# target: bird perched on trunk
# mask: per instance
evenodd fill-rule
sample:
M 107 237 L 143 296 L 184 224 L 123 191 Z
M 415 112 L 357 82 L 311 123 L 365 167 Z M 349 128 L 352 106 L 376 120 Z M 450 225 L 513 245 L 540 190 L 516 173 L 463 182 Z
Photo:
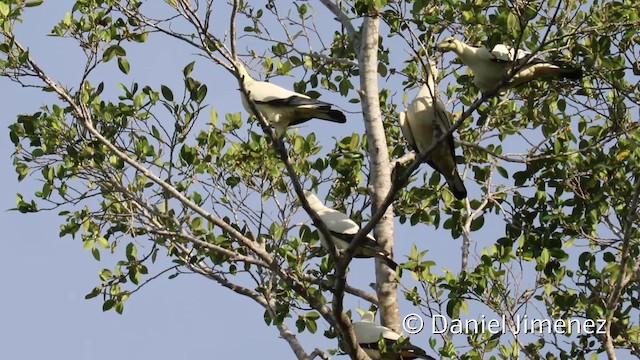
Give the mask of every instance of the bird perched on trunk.
M 398 119 L 403 135 L 413 150 L 419 153 L 424 153 L 431 147 L 432 143 L 451 128 L 451 121 L 443 105 L 436 95 L 435 80 L 438 74 L 435 64 L 429 60 L 429 68 L 426 74 L 426 82 L 420 89 L 416 97 L 409 105 L 405 111 L 400 113 Z M 454 141 L 453 136 L 449 135 L 441 142 L 435 148 L 427 158 L 427 163 L 437 171 L 444 176 L 453 195 L 460 200 L 467 197 L 467 191 L 457 169 L 455 158 Z
M 472 71 L 474 75 L 473 82 L 483 92 L 494 89 L 497 85 L 508 73 L 512 69 L 520 69 L 508 82 L 507 87 L 514 87 L 536 79 L 564 78 L 578 81 L 582 76 L 582 69 L 561 61 L 548 62 L 537 56 L 526 59 L 531 53 L 523 50 L 517 50 L 502 44 L 496 45 L 490 50 L 485 47 L 477 47 L 471 46 L 453 37 L 449 37 L 438 44 L 437 49 L 443 52 L 453 51 Z
M 380 352 L 379 345 L 379 340 L 383 337 L 386 347 L 386 352 L 383 359 L 405 360 L 421 358 L 419 359 L 436 360 L 427 354 L 424 350 L 409 343 L 408 339 L 403 343 L 397 345 L 401 335 L 384 326 L 375 324 L 375 313 L 368 311 L 362 315 L 361 321 L 353 323 L 356 340 L 365 352 L 374 360 L 382 359 L 384 355 Z
M 300 124 L 314 118 L 326 120 L 338 123 L 346 123 L 346 116 L 339 110 L 332 109 L 332 104 L 313 99 L 306 95 L 285 89 L 277 85 L 267 82 L 254 80 L 248 73 L 242 64 L 237 63 L 236 66 L 239 77 L 239 81 L 243 82 L 248 96 L 255 104 L 256 109 L 260 112 L 268 123 L 275 128 L 276 136 L 280 136 L 284 134 L 287 127 Z M 242 104 L 249 114 L 254 114 L 249 103 L 249 102 L 241 90 Z
M 334 246 L 339 250 L 346 250 L 349 246 L 357 233 L 361 228 L 345 214 L 339 211 L 326 207 L 314 194 L 309 191 L 305 190 L 304 195 L 311 208 L 315 211 L 326 226 L 331 236 Z M 383 260 L 394 272 L 399 265 L 390 258 L 390 254 L 381 246 L 373 236 L 367 235 L 359 247 L 355 249 L 354 257 L 359 258 L 366 258 L 377 257 Z M 328 250 L 328 243 L 320 231 L 319 237 L 324 248 Z

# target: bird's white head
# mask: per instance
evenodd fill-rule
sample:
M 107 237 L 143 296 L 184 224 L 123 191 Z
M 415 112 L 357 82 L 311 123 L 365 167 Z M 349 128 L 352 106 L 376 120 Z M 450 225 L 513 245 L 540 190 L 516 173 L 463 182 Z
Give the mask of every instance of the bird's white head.
M 317 204 L 321 204 L 321 203 L 318 197 L 310 191 L 306 190 L 303 191 L 305 197 L 307 201 L 310 205 L 312 207 Z
M 457 39 L 453 37 L 449 37 L 440 42 L 437 46 L 437 50 L 444 52 L 453 51 L 457 53 L 462 52 L 463 48 L 462 42 Z
M 307 201 L 312 208 L 318 208 L 319 205 L 322 205 L 321 201 L 317 198 L 317 196 L 310 191 L 306 190 L 303 190 L 304 196 Z M 296 199 L 293 204 L 295 205 L 293 206 L 301 206 L 301 202 L 297 197 Z
M 366 322 L 374 323 L 375 321 L 375 313 L 374 313 L 370 311 L 367 311 L 363 313 L 361 317 L 361 321 Z
M 237 70 L 237 75 L 239 80 L 244 80 L 246 84 L 247 81 L 252 81 L 253 79 L 249 74 L 243 64 L 238 60 L 235 64 L 236 72 Z

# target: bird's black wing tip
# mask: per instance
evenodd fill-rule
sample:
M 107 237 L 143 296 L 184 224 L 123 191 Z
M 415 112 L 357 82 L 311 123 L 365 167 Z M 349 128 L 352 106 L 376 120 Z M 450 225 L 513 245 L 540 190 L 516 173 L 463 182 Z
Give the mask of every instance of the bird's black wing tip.
M 578 80 L 582 79 L 583 75 L 583 71 L 582 68 L 573 68 L 572 70 L 566 73 L 565 77 L 570 79 L 573 80 Z
M 388 257 L 385 257 L 384 259 L 386 264 L 389 268 L 395 272 L 398 269 L 400 269 L 400 274 L 402 274 L 402 268 L 400 268 L 398 263 Z
M 578 80 L 582 79 L 583 75 L 583 70 L 581 66 L 573 64 L 568 62 L 562 61 L 552 61 L 551 64 L 560 67 L 562 71 L 561 77 L 572 80 Z
M 459 200 L 464 200 L 468 195 L 466 189 L 462 190 L 453 189 L 452 192 L 455 198 Z
M 347 120 L 345 114 L 338 110 L 330 110 L 330 115 L 339 123 L 346 123 Z

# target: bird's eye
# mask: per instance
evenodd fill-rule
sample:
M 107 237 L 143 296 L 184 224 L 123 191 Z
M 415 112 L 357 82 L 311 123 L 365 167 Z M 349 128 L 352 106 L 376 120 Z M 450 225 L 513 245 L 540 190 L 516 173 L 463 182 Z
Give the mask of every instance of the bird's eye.
M 453 39 L 448 39 L 448 43 L 452 43 L 453 41 Z

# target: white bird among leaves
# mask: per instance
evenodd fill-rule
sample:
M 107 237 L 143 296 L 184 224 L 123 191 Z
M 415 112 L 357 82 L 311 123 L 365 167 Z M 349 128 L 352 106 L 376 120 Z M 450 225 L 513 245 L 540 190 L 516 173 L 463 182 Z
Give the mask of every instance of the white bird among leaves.
M 243 81 L 244 85 L 249 97 L 255 104 L 256 109 L 260 112 L 268 123 L 275 128 L 276 136 L 281 137 L 285 132 L 287 127 L 300 124 L 314 118 L 326 120 L 338 123 L 346 123 L 346 116 L 339 110 L 332 109 L 333 105 L 328 103 L 313 99 L 306 95 L 285 89 L 277 85 L 263 81 L 258 81 L 252 78 L 242 64 L 236 64 L 239 77 L 239 81 Z M 253 114 L 251 107 L 244 94 L 241 95 L 242 102 L 245 109 L 251 114 Z
M 353 324 L 356 340 L 360 346 L 373 360 L 386 359 L 402 360 L 419 359 L 436 360 L 427 354 L 424 350 L 409 343 L 408 338 L 403 342 L 398 345 L 398 341 L 402 336 L 388 328 L 375 323 L 375 313 L 368 311 L 362 315 L 361 320 Z M 379 340 L 383 337 L 386 347 L 386 353 L 382 354 L 379 348 Z M 394 352 L 394 345 L 396 348 Z
M 433 142 L 448 131 L 452 125 L 444 106 L 436 96 L 435 79 L 438 74 L 435 64 L 429 61 L 429 69 L 426 75 L 427 81 L 420 89 L 416 97 L 409 105 L 405 111 L 400 113 L 398 119 L 403 135 L 413 150 L 419 153 L 424 153 L 430 148 Z M 455 158 L 454 141 L 453 136 L 449 135 L 441 142 L 435 148 L 427 158 L 427 163 L 445 177 L 451 191 L 456 198 L 461 200 L 467 197 L 467 191 L 457 169 Z
M 305 190 L 304 195 L 311 208 L 316 212 L 327 228 L 332 237 L 333 245 L 339 250 L 346 250 L 360 229 L 358 225 L 345 214 L 337 210 L 326 207 L 318 198 L 318 197 L 309 191 Z M 383 260 L 394 272 L 399 265 L 390 258 L 390 254 L 381 246 L 373 236 L 367 235 L 362 244 L 355 250 L 354 257 L 359 258 L 366 258 L 377 257 Z M 324 237 L 321 232 L 319 236 L 324 249 L 328 249 L 328 245 Z
M 495 88 L 500 81 L 505 77 L 512 68 L 521 68 L 510 80 L 506 87 L 514 87 L 536 79 L 562 78 L 576 80 L 582 77 L 582 69 L 562 61 L 548 62 L 538 56 L 534 56 L 526 60 L 530 53 L 526 51 L 518 49 L 517 52 L 512 48 L 502 44 L 496 45 L 490 50 L 485 47 L 477 47 L 471 46 L 453 37 L 448 37 L 437 45 L 437 49 L 443 52 L 453 51 L 470 68 L 474 75 L 473 82 L 481 91 L 486 92 Z

